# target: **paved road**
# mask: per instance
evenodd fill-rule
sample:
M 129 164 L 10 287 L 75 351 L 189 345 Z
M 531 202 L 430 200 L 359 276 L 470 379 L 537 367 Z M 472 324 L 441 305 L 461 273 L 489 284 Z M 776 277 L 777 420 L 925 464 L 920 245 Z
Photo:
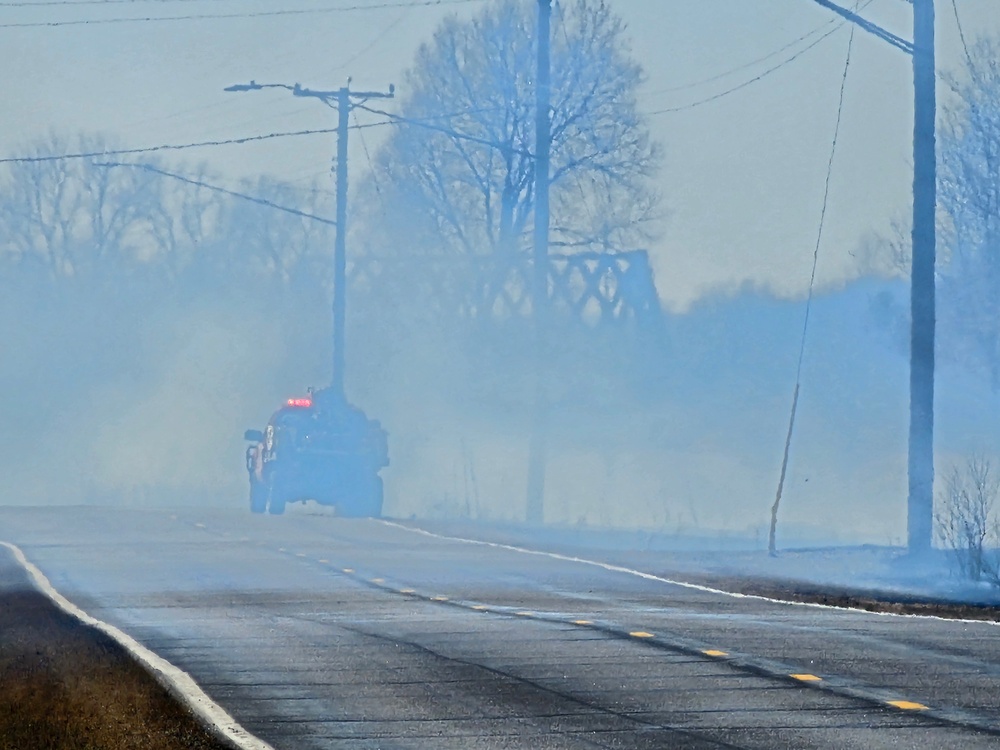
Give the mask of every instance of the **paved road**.
M 244 513 L 0 508 L 0 538 L 18 544 L 64 594 L 93 615 L 116 625 L 185 670 L 248 729 L 279 748 L 771 748 L 1000 748 L 1000 632 L 995 625 L 873 615 L 732 597 L 570 560 L 430 536 L 385 523 L 318 516 L 255 517 Z

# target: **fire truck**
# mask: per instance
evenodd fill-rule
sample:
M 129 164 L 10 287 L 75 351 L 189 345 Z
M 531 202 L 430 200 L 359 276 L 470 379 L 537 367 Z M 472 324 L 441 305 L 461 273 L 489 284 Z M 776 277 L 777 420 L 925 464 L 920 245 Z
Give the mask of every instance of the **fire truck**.
M 322 505 L 335 506 L 338 515 L 348 517 L 380 517 L 383 503 L 383 482 L 378 472 L 389 464 L 386 432 L 378 421 L 369 419 L 362 410 L 348 403 L 342 394 L 329 388 L 309 392 L 307 397 L 290 399 L 273 414 L 264 430 L 248 429 L 243 436 L 250 444 L 246 451 L 246 467 L 249 475 L 251 512 L 282 515 L 288 503 L 312 500 Z

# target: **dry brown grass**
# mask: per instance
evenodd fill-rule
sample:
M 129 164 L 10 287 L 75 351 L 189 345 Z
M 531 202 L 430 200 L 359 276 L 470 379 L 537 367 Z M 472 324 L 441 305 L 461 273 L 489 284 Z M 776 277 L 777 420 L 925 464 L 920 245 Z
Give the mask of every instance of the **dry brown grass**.
M 62 613 L 45 596 L 33 591 L 8 591 L 0 595 L 0 750 L 231 750 L 231 746 L 209 734 L 197 720 L 110 638 Z
M 702 576 L 695 579 L 688 575 L 687 580 L 697 580 L 703 584 L 743 594 L 761 596 L 782 601 L 818 604 L 881 613 L 932 616 L 949 619 L 962 619 L 1000 622 L 1000 606 L 992 602 L 976 603 L 951 601 L 942 597 L 925 596 L 888 591 L 863 591 L 827 584 L 810 583 L 799 581 L 743 577 L 739 578 L 723 576 Z

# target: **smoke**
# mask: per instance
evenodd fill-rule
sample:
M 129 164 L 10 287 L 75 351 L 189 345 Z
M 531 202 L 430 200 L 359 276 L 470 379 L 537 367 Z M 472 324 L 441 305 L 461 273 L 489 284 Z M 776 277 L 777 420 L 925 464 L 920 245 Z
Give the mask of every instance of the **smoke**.
M 705 297 L 682 313 L 658 315 L 652 278 L 627 269 L 594 285 L 594 260 L 561 260 L 567 283 L 540 360 L 536 351 L 524 275 L 487 276 L 495 295 L 484 297 L 483 273 L 499 269 L 413 245 L 382 257 L 359 241 L 351 245 L 346 384 L 349 398 L 389 431 L 390 465 L 385 472 L 387 515 L 519 521 L 525 517 L 528 453 L 539 361 L 548 414 L 545 522 L 553 525 L 647 530 L 675 534 L 759 539 L 773 496 L 787 420 L 802 313 L 801 304 L 744 288 L 729 296 Z M 155 262 L 107 260 L 105 266 L 68 274 L 35 273 L 23 263 L 0 266 L 0 466 L 7 504 L 85 503 L 246 508 L 243 429 L 262 426 L 285 399 L 330 382 L 331 327 L 329 236 L 236 212 L 230 222 L 206 218 L 197 244 L 169 246 Z M 906 294 L 897 280 L 863 280 L 817 297 L 806 352 L 801 402 L 779 535 L 783 544 L 847 540 L 883 543 L 900 540 L 905 526 L 907 370 L 893 311 Z M 938 449 L 950 456 L 1000 445 L 989 407 L 998 397 L 970 375 L 943 370 L 939 382 Z M 620 316 L 586 324 L 573 315 L 574 295 L 605 288 L 628 288 L 649 318 Z M 585 307 L 601 317 L 604 304 L 584 294 Z M 72 245 L 74 257 L 87 258 L 84 241 Z
M 5 355 L 0 362 L 4 504 L 84 503 L 245 508 L 242 430 L 261 426 L 284 399 L 329 382 L 330 300 L 318 285 L 200 283 L 196 288 L 157 278 L 35 280 L 7 278 L 0 319 Z M 634 529 L 694 535 L 759 537 L 773 496 L 791 388 L 800 305 L 745 291 L 733 297 L 706 299 L 683 315 L 670 315 L 649 335 L 582 326 L 555 329 L 545 371 L 550 399 L 545 519 L 558 526 Z M 503 522 L 524 519 L 535 359 L 527 331 L 514 322 L 465 321 L 429 312 L 419 294 L 408 300 L 393 287 L 392 306 L 372 289 L 355 291 L 349 302 L 348 396 L 389 431 L 391 464 L 386 471 L 386 513 L 402 517 L 457 517 Z M 899 542 L 905 527 L 906 360 L 872 311 L 887 296 L 904 294 L 890 282 L 871 281 L 818 297 L 805 366 L 801 407 L 779 535 L 785 544 L 846 540 Z M 989 390 L 945 370 L 939 392 L 939 449 L 950 456 L 999 442 L 982 406 Z
M 281 340 L 278 322 L 253 313 L 211 309 L 188 312 L 164 322 L 163 330 L 149 331 L 158 342 L 155 351 L 141 363 L 140 387 L 130 387 L 121 381 L 97 386 L 90 406 L 96 411 L 88 421 L 95 426 L 89 446 L 90 479 L 100 488 L 142 488 L 148 493 L 155 488 L 175 495 L 200 487 L 221 499 L 238 495 L 243 488 L 231 465 L 241 452 L 241 435 L 238 426 L 253 408 L 252 395 L 266 387 L 266 370 L 258 365 L 263 350 L 280 362 L 289 358 Z
M 7 476 L 5 502 L 13 504 L 205 504 L 230 507 L 241 503 L 245 490 L 242 430 L 265 420 L 279 397 L 304 379 L 316 380 L 321 372 L 323 347 L 304 347 L 302 339 L 322 337 L 323 324 L 306 333 L 287 314 L 289 299 L 259 290 L 249 295 L 222 290 L 186 298 L 165 284 L 152 284 L 139 293 L 127 283 L 115 288 L 117 297 L 101 286 L 66 279 L 48 282 L 30 292 L 26 285 L 4 299 L 17 313 L 3 316 L 7 355 L 0 366 L 5 414 L 3 473 Z
M 67 279 L 18 287 L 5 297 L 4 333 L 9 355 L 3 360 L 7 502 L 245 506 L 242 430 L 261 426 L 283 399 L 328 382 L 330 307 L 323 292 L 271 284 L 234 288 L 208 285 L 182 294 L 171 283 L 125 280 L 109 286 Z M 647 529 L 673 533 L 758 534 L 776 476 L 798 315 L 795 304 L 745 296 L 707 302 L 646 336 L 580 326 L 556 330 L 546 368 L 550 405 L 545 518 L 550 524 Z M 421 310 L 425 301 L 398 299 L 391 308 L 379 294 L 358 292 L 352 300 L 348 342 L 348 396 L 389 429 L 391 465 L 385 473 L 389 515 L 515 521 L 523 519 L 534 361 L 529 332 L 515 324 L 497 328 L 485 321 L 445 324 Z M 829 363 L 819 363 L 807 376 L 799 440 L 793 450 L 787 518 L 790 528 L 854 531 L 862 525 L 843 510 L 871 503 L 867 498 L 895 496 L 904 474 L 898 460 L 900 403 L 885 412 L 897 385 L 880 390 L 842 349 L 858 340 L 847 333 Z M 864 526 L 885 537 L 899 523 L 888 502 L 867 514 Z M 903 376 L 902 357 L 883 351 L 880 356 Z M 823 304 L 819 305 L 817 329 L 823 334 Z

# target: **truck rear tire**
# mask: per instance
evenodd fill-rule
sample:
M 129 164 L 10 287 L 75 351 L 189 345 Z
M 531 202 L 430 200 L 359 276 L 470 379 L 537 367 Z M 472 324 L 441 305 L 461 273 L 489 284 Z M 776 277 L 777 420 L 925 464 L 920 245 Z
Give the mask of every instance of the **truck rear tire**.
M 272 515 L 280 515 L 284 513 L 287 499 L 285 490 L 272 474 L 267 486 L 267 496 L 268 512 Z
M 250 482 L 250 509 L 252 513 L 259 514 L 264 513 L 267 508 L 268 500 L 268 489 L 262 483 L 251 477 Z

